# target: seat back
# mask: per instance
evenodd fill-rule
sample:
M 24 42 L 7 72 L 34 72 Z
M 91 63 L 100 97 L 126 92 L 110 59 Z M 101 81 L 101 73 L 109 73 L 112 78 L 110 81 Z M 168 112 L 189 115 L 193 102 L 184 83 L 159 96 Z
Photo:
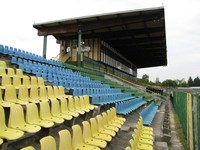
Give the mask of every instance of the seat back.
M 58 87 L 59 86 L 53 86 L 53 88 L 54 94 L 56 98 L 61 97 Z
M 44 79 L 41 77 L 39 77 L 37 78 L 38 82 L 38 86 L 42 86 L 40 85 L 44 86 L 45 84 L 44 83 Z
M 5 75 L 6 75 L 6 69 L 2 67 L 0 67 L 0 76 Z
M 83 139 L 90 138 L 92 138 L 92 134 L 90 125 L 88 121 L 84 121 L 82 122 L 83 126 Z
M 27 75 L 23 76 L 22 80 L 22 84 L 28 86 L 29 88 L 30 84 L 30 80 L 29 76 L 25 76 Z
M 83 96 L 79 96 L 80 104 L 81 109 L 82 108 L 86 108 L 86 106 Z
M 39 97 L 43 99 L 47 99 L 48 98 L 46 88 L 45 86 L 40 86 L 40 88 Z
M 16 69 L 16 75 L 18 75 L 21 79 L 23 76 L 23 71 L 20 69 Z
M 18 99 L 25 101 L 29 101 L 29 97 L 28 88 L 26 85 L 20 85 L 19 88 Z
M 73 97 L 69 97 L 68 100 L 68 107 L 70 111 L 74 111 L 75 110 L 74 101 Z
M 35 76 L 31 76 L 30 79 L 31 86 L 32 85 L 38 85 L 38 82 L 36 77 Z
M 4 61 L 0 61 L 0 67 L 7 68 L 6 62 Z
M 47 101 L 44 101 L 39 103 L 40 105 L 40 115 L 41 119 L 44 119 L 49 117 L 52 116 L 50 111 L 50 107 L 48 102 Z
M 14 128 L 20 126 L 21 124 L 25 124 L 24 115 L 23 109 L 21 105 L 17 104 L 12 104 L 14 105 L 11 105 L 10 109 L 10 113 L 8 126 L 12 128 Z
M 38 87 L 35 85 L 31 85 L 30 88 L 30 98 L 33 99 L 38 100 L 40 98 L 38 94 Z
M 104 125 L 108 124 L 108 120 L 107 115 L 104 111 L 102 114 L 103 122 Z
M 70 132 L 66 129 L 64 130 L 59 131 L 59 150 L 72 150 L 72 145 L 71 136 Z
M 60 99 L 60 101 L 61 107 L 60 105 L 61 109 L 61 112 L 69 111 L 68 107 L 67 100 L 63 98 L 64 99 Z
M 12 85 L 6 85 L 5 88 L 5 93 L 4 100 L 7 101 L 12 102 L 16 102 L 17 100 L 16 94 L 16 90 L 14 86 Z
M 53 114 L 57 114 L 61 113 L 59 102 L 59 101 L 55 99 L 51 99 L 50 102 L 51 100 L 51 113 Z
M 43 137 L 40 141 L 41 150 L 56 150 L 56 143 L 55 139 L 51 136 L 45 136 L 47 137 Z
M 59 91 L 60 95 L 64 96 L 65 94 L 64 87 L 62 86 L 58 86 Z
M 15 74 L 15 72 L 13 68 L 7 68 L 7 75 L 12 76 L 16 75 Z
M 2 75 L 2 79 L 1 84 L 3 86 L 7 85 L 11 85 L 11 79 L 9 75 Z
M 5 119 L 5 113 L 3 108 L 0 104 L 0 129 L 2 130 L 6 128 Z
M 75 108 L 76 110 L 80 110 L 81 109 L 80 105 L 80 101 L 78 96 L 74 96 L 74 100 Z
M 13 78 L 13 84 L 16 88 L 20 88 L 19 87 L 21 84 L 21 79 L 18 75 L 14 75 Z
M 97 115 L 96 118 L 97 118 L 97 122 L 98 128 L 99 130 L 103 129 L 103 124 L 104 126 L 103 121 L 103 119 L 101 115 Z
M 78 125 L 73 125 L 72 128 L 72 133 L 73 131 L 72 138 L 72 143 L 73 149 L 77 149 L 75 148 L 83 143 L 83 139 L 82 130 L 80 126 Z
M 32 103 L 28 103 L 27 105 L 26 103 L 26 122 L 31 124 L 35 122 L 36 121 L 41 120 L 39 118 L 38 109 L 36 105 L 37 104 Z
M 55 97 L 53 89 L 51 86 L 47 86 L 46 89 L 47 87 L 47 95 L 49 99 L 55 99 Z
M 91 130 L 92 134 L 94 134 L 98 132 L 98 129 L 97 122 L 95 118 L 91 118 L 90 121 L 91 126 Z

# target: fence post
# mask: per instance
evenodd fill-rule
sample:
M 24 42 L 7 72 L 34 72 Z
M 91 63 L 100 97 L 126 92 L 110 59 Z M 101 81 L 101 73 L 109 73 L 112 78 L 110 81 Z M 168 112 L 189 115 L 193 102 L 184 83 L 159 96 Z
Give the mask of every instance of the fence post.
M 192 106 L 192 97 L 191 93 L 187 93 L 187 145 L 188 145 L 190 150 L 191 150 L 195 149 L 193 147 L 193 121 Z

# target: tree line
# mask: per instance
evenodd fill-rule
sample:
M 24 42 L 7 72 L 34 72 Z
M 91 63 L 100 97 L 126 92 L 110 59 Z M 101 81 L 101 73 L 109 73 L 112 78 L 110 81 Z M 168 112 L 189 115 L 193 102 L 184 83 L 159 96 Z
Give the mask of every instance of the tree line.
M 143 84 L 147 84 L 159 86 L 170 87 L 195 87 L 199 86 L 200 88 L 200 79 L 198 75 L 196 78 L 192 79 L 191 75 L 187 81 L 184 79 L 177 79 L 175 80 L 167 79 L 162 82 L 159 81 L 159 78 L 156 78 L 155 82 L 153 82 L 149 80 L 149 76 L 145 74 L 145 76 L 144 74 L 140 80 L 138 77 L 137 81 L 138 83 Z

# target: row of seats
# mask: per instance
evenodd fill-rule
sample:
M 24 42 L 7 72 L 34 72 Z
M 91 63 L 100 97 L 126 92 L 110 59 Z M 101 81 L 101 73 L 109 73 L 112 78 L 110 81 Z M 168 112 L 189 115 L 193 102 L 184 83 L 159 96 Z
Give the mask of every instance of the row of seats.
M 29 52 L 19 49 L 11 47 L 9 47 L 5 45 L 5 46 L 1 44 L 0 45 L 0 53 L 6 55 L 10 55 L 10 56 L 23 58 L 36 61 L 45 63 L 59 66 L 62 66 L 62 63 L 54 60 L 48 60 L 44 58 L 43 57 L 33 53 Z
M 132 93 L 124 93 L 118 92 L 120 93 L 107 94 L 95 95 L 91 96 L 92 98 L 92 102 L 93 104 L 104 105 L 113 103 L 117 103 L 118 102 L 127 100 L 135 98 L 130 94 Z
M 149 105 L 144 109 L 140 112 L 140 115 L 143 117 L 144 121 L 144 125 L 151 125 L 152 121 L 154 118 L 157 112 L 158 108 L 159 107 L 155 105 L 153 101 L 150 105 Z
M 131 99 L 131 100 L 124 101 L 117 103 L 116 102 L 116 106 L 117 114 L 119 114 L 126 115 L 130 113 L 143 105 L 146 104 L 146 101 L 142 100 L 144 99 L 140 97 L 140 98 Z
M 108 112 L 104 112 L 100 115 L 98 115 L 94 118 L 90 118 L 90 120 L 88 121 L 83 121 L 82 124 L 82 129 L 80 125 L 73 125 L 72 128 L 72 137 L 70 132 L 66 129 L 59 131 L 59 146 L 58 144 L 59 150 L 74 150 L 72 149 L 81 150 L 101 150 L 99 149 L 104 148 L 107 146 L 107 142 L 110 142 L 112 139 L 116 134 L 124 123 L 125 119 L 116 116 L 116 111 L 114 107 L 110 109 L 106 111 Z M 41 150 L 56 150 L 57 148 L 56 141 L 54 137 L 50 136 L 45 136 L 47 137 L 43 137 L 40 141 L 40 144 Z M 22 148 L 21 150 L 34 150 L 35 148 L 31 146 L 27 146 L 29 147 Z
M 134 131 L 132 135 L 132 137 L 129 142 L 130 144 L 130 146 L 127 146 L 125 150 L 136 150 L 140 149 L 141 150 L 151 150 L 155 149 L 153 147 L 154 144 L 153 143 L 154 139 L 153 134 L 153 128 L 149 127 L 143 126 L 143 118 L 140 116 L 139 120 Z

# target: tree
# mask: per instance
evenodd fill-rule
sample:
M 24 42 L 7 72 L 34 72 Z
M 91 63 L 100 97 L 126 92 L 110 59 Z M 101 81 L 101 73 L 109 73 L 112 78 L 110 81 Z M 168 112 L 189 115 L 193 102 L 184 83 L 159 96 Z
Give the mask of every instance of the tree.
M 200 80 L 198 76 L 194 79 L 193 84 L 193 86 L 200 86 Z
M 177 82 L 173 80 L 168 79 L 162 82 L 162 86 L 169 87 L 177 87 L 178 86 Z
M 190 87 L 194 85 L 192 77 L 190 76 L 188 80 L 188 86 Z
M 145 83 L 149 83 L 149 76 L 145 74 L 142 76 L 141 82 Z

